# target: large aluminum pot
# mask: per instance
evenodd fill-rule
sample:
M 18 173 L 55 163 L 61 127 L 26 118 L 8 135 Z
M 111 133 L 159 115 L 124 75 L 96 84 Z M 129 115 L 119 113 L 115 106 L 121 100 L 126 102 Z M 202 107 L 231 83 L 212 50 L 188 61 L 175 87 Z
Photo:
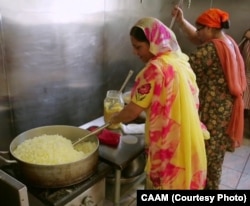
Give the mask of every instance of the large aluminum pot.
M 22 133 L 13 140 L 10 145 L 10 154 L 14 157 L 15 161 L 7 161 L 11 163 L 15 162 L 19 164 L 21 172 L 25 181 L 31 185 L 36 187 L 47 188 L 56 188 L 63 187 L 75 184 L 80 182 L 86 179 L 92 175 L 96 169 L 98 161 L 98 157 L 99 141 L 97 136 L 93 135 L 85 139 L 84 141 L 90 141 L 95 142 L 97 146 L 95 150 L 86 157 L 80 160 L 70 163 L 55 165 L 43 165 L 28 163 L 21 160 L 16 157 L 13 152 L 19 144 L 28 139 L 45 134 L 50 135 L 56 134 L 61 135 L 69 139 L 73 142 L 79 138 L 89 133 L 89 131 L 76 127 L 72 126 L 58 125 L 53 125 L 51 126 L 45 126 L 32 129 Z

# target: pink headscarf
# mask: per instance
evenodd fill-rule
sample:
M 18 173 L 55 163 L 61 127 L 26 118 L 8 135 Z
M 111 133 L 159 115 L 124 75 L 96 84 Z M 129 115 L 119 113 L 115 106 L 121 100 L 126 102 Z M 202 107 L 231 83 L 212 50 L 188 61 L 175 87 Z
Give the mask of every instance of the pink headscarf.
M 181 51 L 177 41 L 174 33 L 160 21 L 158 19 L 151 17 L 147 17 L 140 19 L 134 26 L 141 28 L 144 32 L 147 38 L 150 43 L 150 52 L 155 55 L 170 51 Z

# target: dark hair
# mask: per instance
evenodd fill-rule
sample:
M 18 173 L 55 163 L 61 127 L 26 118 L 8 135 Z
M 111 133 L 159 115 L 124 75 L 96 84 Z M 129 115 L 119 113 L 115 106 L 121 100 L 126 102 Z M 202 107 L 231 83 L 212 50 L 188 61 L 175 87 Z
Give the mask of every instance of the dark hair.
M 149 42 L 144 32 L 140 27 L 134 26 L 133 26 L 130 31 L 130 35 L 134 37 L 136 40 L 143 42 L 147 42 L 149 45 Z
M 228 19 L 227 21 L 221 22 L 221 28 L 226 29 L 228 29 L 230 26 L 230 22 Z
M 225 21 L 220 23 L 220 29 L 229 29 L 230 27 L 230 21 L 228 20 Z M 196 26 L 205 27 L 207 26 L 199 23 L 196 23 Z

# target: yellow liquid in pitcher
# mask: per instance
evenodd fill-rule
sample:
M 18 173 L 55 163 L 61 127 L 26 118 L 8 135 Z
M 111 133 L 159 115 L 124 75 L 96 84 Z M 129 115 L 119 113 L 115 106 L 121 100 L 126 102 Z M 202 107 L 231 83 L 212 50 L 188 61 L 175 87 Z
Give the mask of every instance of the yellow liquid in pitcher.
M 105 123 L 109 122 L 109 121 L 113 114 L 119 112 L 123 109 L 123 105 L 118 104 L 120 103 L 116 103 L 113 105 L 112 106 L 110 102 L 108 102 L 104 104 L 104 119 Z M 120 127 L 120 123 L 116 124 L 113 124 L 108 127 L 110 129 L 119 129 Z

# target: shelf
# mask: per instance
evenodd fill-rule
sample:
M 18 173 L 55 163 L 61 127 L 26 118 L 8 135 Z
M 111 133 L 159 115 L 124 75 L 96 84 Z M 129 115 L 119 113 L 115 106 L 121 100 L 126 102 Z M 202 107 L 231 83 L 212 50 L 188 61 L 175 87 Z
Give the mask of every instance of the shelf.
M 129 183 L 124 183 L 120 185 L 120 199 L 125 196 L 132 191 L 137 190 L 138 186 L 139 185 L 144 183 L 146 177 L 145 173 L 142 173 L 139 177 L 132 182 L 129 181 Z M 107 199 L 113 202 L 114 200 L 115 188 L 115 184 L 111 183 L 109 183 L 106 179 L 106 199 Z

